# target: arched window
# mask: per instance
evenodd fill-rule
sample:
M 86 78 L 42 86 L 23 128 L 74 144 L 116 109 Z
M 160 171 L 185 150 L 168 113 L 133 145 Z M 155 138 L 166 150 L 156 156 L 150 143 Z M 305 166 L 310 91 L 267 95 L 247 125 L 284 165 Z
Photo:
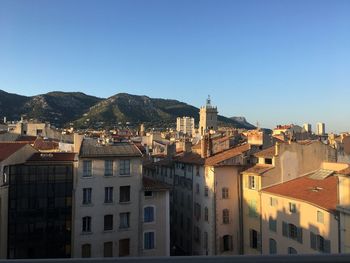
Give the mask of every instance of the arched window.
M 82 249 L 81 252 L 81 257 L 83 258 L 87 258 L 91 257 L 91 244 L 83 244 L 81 248 Z
M 297 254 L 296 248 L 295 250 L 293 247 L 292 247 L 288 247 L 288 254 Z
M 276 254 L 277 252 L 277 244 L 275 240 L 271 238 L 269 240 L 269 253 L 272 254 Z

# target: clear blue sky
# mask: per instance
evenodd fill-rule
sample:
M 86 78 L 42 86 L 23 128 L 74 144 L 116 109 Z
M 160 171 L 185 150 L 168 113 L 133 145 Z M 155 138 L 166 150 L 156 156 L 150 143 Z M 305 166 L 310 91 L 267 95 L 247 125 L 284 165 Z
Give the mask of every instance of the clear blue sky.
M 217 105 L 220 113 L 226 116 L 244 116 L 252 123 L 260 122 L 263 127 L 272 127 L 278 124 L 311 122 L 314 126 L 317 121 L 325 121 L 328 131 L 350 130 L 350 1 L 264 0 L 251 1 L 217 0 L 138 0 L 102 0 L 41 0 L 0 0 L 0 90 L 27 95 L 34 95 L 54 90 L 79 91 L 101 97 L 108 97 L 120 92 L 156 97 L 177 99 L 199 107 L 204 103 L 208 93 L 212 96 L 213 104 Z

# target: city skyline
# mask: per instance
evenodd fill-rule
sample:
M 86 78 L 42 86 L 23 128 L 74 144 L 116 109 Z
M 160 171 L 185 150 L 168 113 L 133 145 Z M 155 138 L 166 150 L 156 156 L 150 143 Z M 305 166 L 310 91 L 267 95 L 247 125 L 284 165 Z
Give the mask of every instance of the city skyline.
M 295 124 L 311 123 L 314 131 L 317 122 L 325 122 L 327 132 L 350 131 L 350 124 L 346 122 L 349 112 L 346 99 L 349 95 L 350 39 L 348 32 L 350 3 L 346 1 L 308 1 L 304 2 L 286 1 L 219 1 L 178 1 L 174 2 L 154 1 L 104 1 L 102 5 L 96 1 L 55 2 L 39 1 L 1 1 L 0 9 L 0 88 L 8 92 L 30 96 L 56 90 L 69 91 L 79 91 L 92 95 L 105 98 L 121 92 L 152 97 L 175 99 L 199 107 L 205 103 L 205 98 L 210 94 L 214 105 L 218 106 L 219 114 L 226 116 L 243 116 L 254 125 L 258 121 L 262 127 L 272 128 L 279 124 Z

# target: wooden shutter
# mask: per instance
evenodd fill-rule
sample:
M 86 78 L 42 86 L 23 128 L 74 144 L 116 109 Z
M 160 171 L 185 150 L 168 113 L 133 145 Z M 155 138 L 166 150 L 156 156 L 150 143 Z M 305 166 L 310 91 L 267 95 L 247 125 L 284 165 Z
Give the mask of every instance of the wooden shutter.
M 330 253 L 331 251 L 331 245 L 330 240 L 324 240 L 324 252 L 326 253 Z
M 302 232 L 302 228 L 297 227 L 297 241 L 302 244 L 303 243 Z
M 310 232 L 310 240 L 311 248 L 315 250 L 317 249 L 317 242 L 316 238 L 317 238 L 315 234 L 312 232 Z
M 287 223 L 283 221 L 282 222 L 282 235 L 286 237 L 288 237 L 288 223 Z
M 257 247 L 258 251 L 262 251 L 261 235 L 261 234 L 257 232 Z

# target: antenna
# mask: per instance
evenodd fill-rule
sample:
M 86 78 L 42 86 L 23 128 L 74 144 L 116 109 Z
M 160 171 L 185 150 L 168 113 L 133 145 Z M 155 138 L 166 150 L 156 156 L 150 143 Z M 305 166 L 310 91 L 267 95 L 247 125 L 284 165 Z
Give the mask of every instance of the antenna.
M 260 127 L 260 124 L 258 120 L 256 123 L 257 130 L 258 129 L 259 131 Z

